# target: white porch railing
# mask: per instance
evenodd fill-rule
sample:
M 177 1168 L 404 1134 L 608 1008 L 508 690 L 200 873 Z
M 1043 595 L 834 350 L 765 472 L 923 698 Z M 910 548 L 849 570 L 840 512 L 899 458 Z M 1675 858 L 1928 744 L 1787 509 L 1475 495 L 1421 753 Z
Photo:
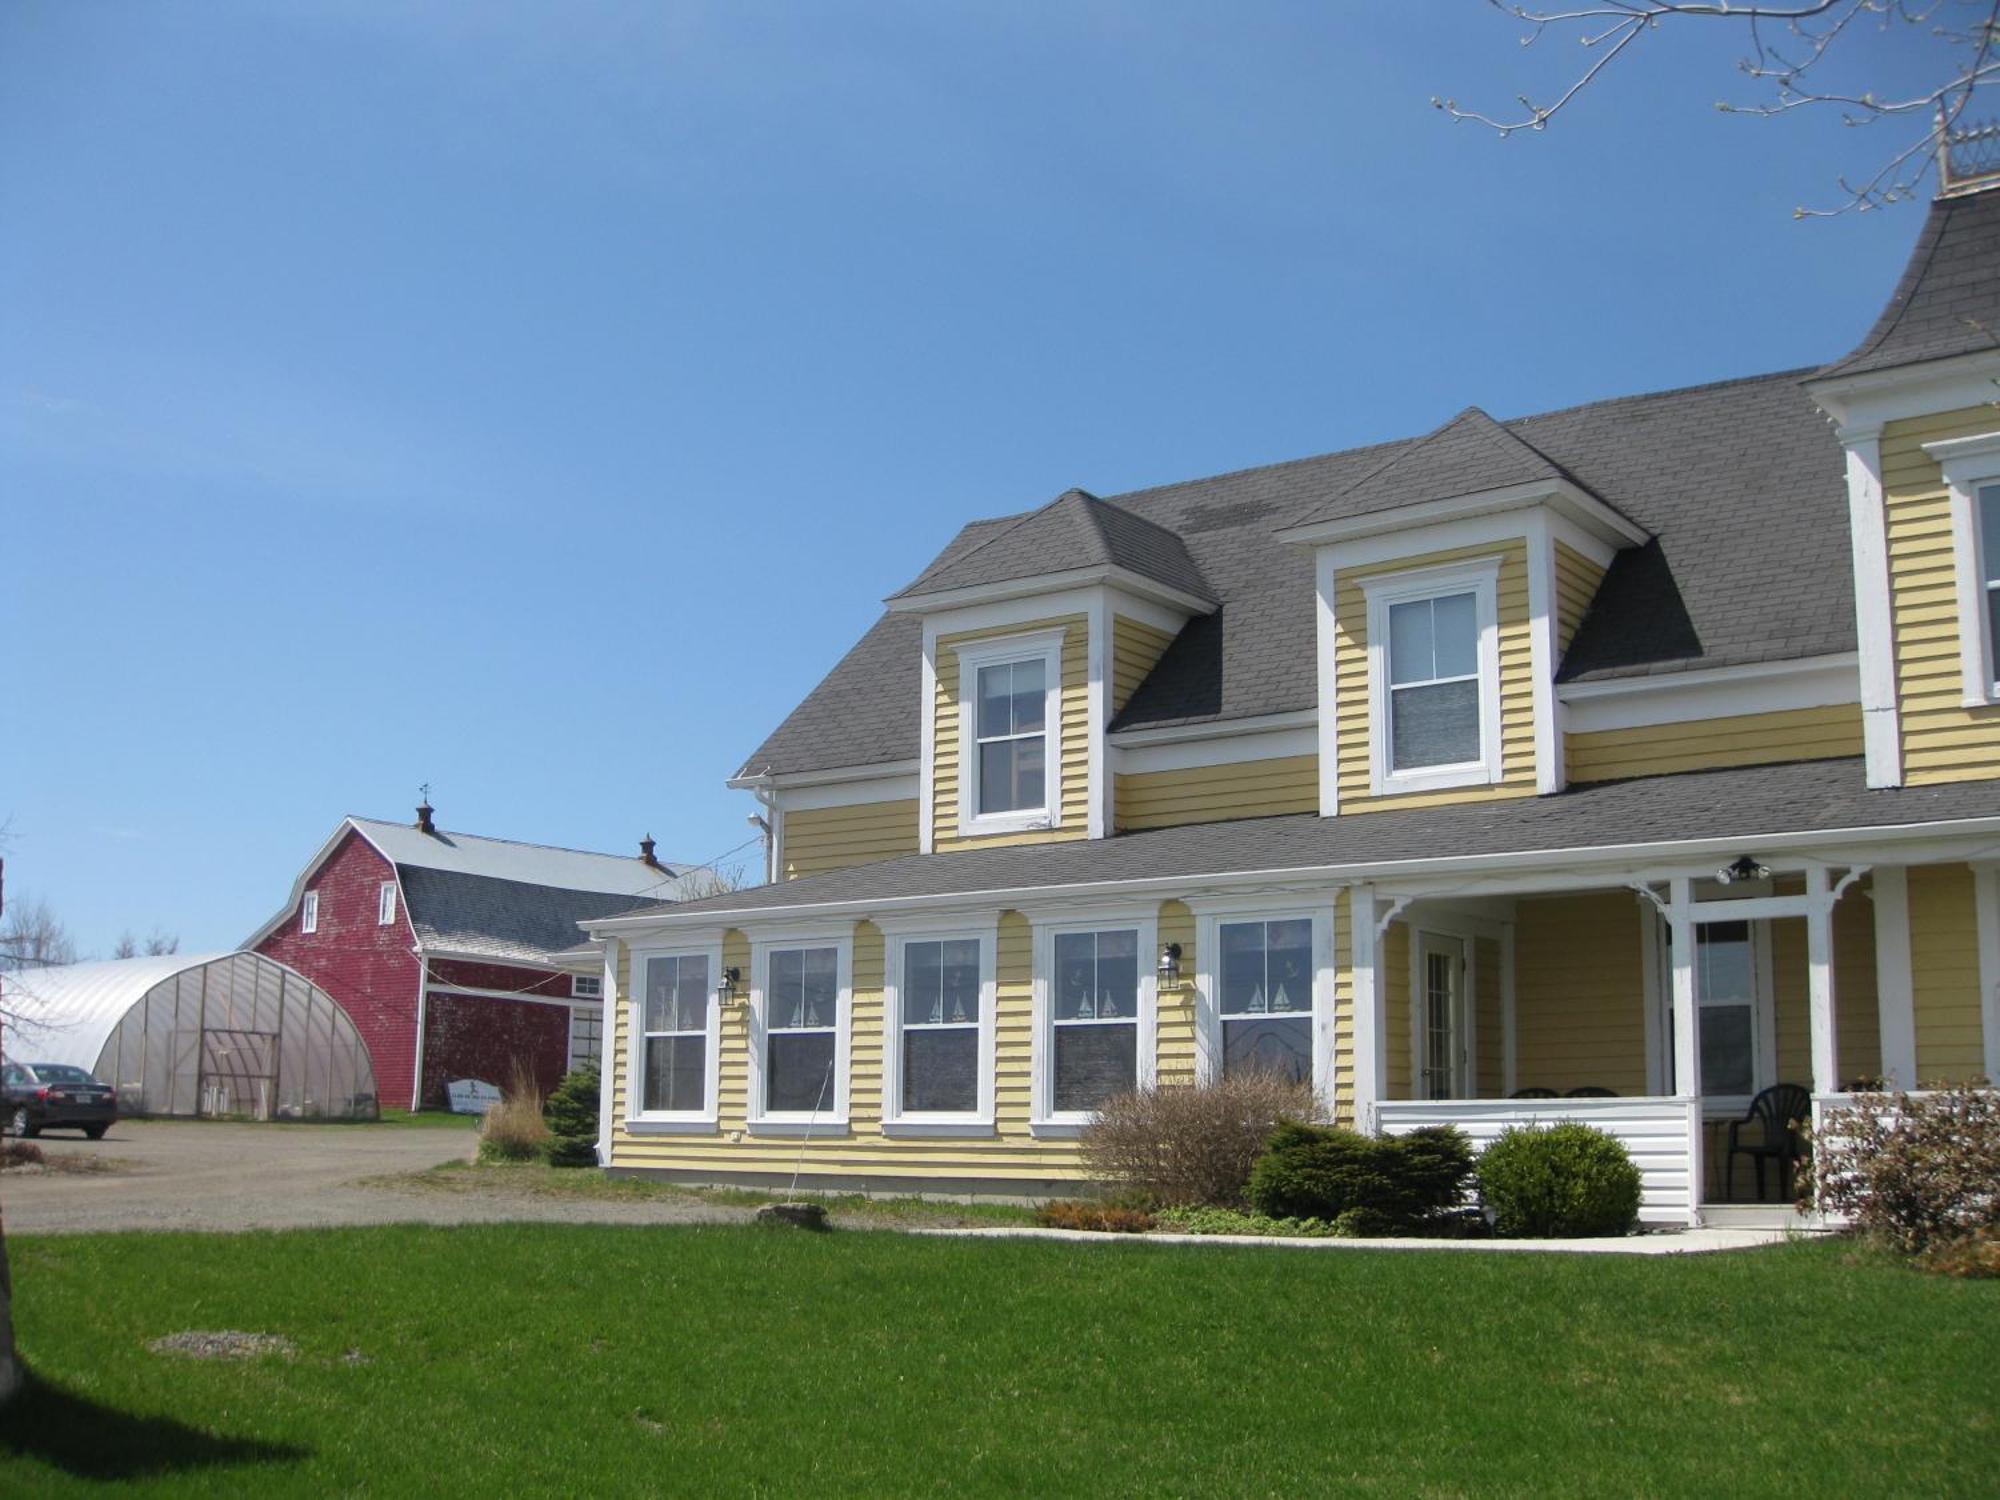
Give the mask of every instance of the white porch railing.
M 1403 1134 L 1423 1126 L 1450 1125 L 1462 1131 L 1479 1152 L 1508 1127 L 1574 1120 L 1609 1134 L 1623 1145 L 1642 1174 L 1641 1223 L 1685 1225 L 1699 1223 L 1696 1167 L 1702 1147 L 1700 1101 L 1673 1097 L 1642 1096 L 1613 1098 L 1419 1101 L 1379 1101 L 1375 1106 L 1376 1124 L 1384 1134 Z

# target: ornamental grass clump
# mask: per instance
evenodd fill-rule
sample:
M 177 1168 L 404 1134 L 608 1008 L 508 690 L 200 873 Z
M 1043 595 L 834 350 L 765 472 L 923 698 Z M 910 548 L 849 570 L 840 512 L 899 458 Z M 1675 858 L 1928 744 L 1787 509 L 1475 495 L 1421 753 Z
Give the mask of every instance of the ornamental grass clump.
M 1499 1236 L 1518 1238 L 1566 1238 L 1619 1236 L 1628 1233 L 1636 1220 L 1641 1198 L 1641 1175 L 1622 1145 L 1606 1133 L 1573 1121 L 1542 1127 L 1513 1127 L 1502 1132 L 1481 1155 L 1476 1169 L 1480 1191 Z
M 1857 1095 L 1852 1106 L 1827 1110 L 1814 1137 L 1815 1165 L 1808 1206 L 1852 1221 L 1856 1228 L 1900 1254 L 1927 1256 L 1954 1242 L 1992 1236 L 2000 1227 L 2000 1094 L 1963 1084 L 1923 1094 Z M 1968 1250 L 1968 1264 L 1991 1253 Z
M 543 1100 L 540 1088 L 526 1065 L 517 1065 L 510 1083 L 499 1102 L 489 1108 L 482 1119 L 477 1156 L 483 1162 L 522 1162 L 535 1160 L 542 1155 L 550 1138 L 550 1130 L 543 1116 Z
M 1454 1127 L 1426 1127 L 1404 1135 L 1371 1137 L 1346 1129 L 1285 1120 L 1272 1131 L 1248 1181 L 1248 1198 L 1255 1211 L 1271 1218 L 1337 1221 L 1356 1226 L 1353 1233 L 1399 1233 L 1418 1229 L 1461 1205 L 1474 1167 L 1470 1142 Z
M 1273 1128 L 1282 1120 L 1319 1119 L 1321 1108 L 1309 1085 L 1253 1068 L 1207 1084 L 1158 1086 L 1111 1098 L 1081 1135 L 1084 1160 L 1095 1177 L 1164 1206 L 1208 1205 L 1241 1208 L 1251 1170 Z

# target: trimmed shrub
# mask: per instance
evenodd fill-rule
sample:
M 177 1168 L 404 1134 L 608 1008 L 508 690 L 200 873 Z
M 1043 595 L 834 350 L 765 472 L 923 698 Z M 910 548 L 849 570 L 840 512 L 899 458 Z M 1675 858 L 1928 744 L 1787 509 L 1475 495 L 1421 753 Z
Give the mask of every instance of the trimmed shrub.
M 1044 1227 L 1103 1232 L 1126 1233 L 1145 1232 L 1153 1227 L 1153 1215 L 1143 1210 L 1084 1200 L 1054 1200 L 1042 1205 L 1036 1212 L 1036 1223 Z
M 1324 1220 L 1311 1218 L 1276 1218 L 1258 1213 L 1218 1207 L 1201 1206 L 1166 1209 L 1155 1216 L 1155 1227 L 1168 1232 L 1204 1235 L 1244 1235 L 1322 1238 L 1341 1237 L 1345 1232 L 1337 1225 Z
M 1816 1161 L 1809 1204 L 1833 1215 L 1849 1217 L 1859 1229 L 1904 1254 L 1919 1254 L 1932 1246 L 2000 1228 L 2000 1094 L 1964 1085 L 1924 1095 L 1862 1095 L 1852 1107 L 1827 1111 L 1814 1144 Z
M 1482 1197 L 1493 1216 L 1495 1232 L 1506 1237 L 1564 1238 L 1624 1235 L 1635 1222 L 1641 1198 L 1641 1175 L 1621 1144 L 1609 1135 L 1577 1122 L 1563 1122 L 1544 1127 L 1513 1127 L 1502 1132 L 1478 1159 L 1477 1174 Z
M 586 1066 L 570 1072 L 550 1095 L 543 1108 L 543 1115 L 552 1135 L 546 1156 L 551 1165 L 565 1167 L 596 1166 L 596 1143 L 599 1125 L 600 1075 L 596 1066 Z
M 1281 1120 L 1318 1118 L 1319 1105 L 1309 1086 L 1252 1069 L 1205 1085 L 1172 1085 L 1141 1090 L 1110 1099 L 1080 1138 L 1084 1159 L 1093 1174 L 1127 1193 L 1140 1194 L 1161 1205 L 1242 1206 L 1246 1182 L 1271 1130 Z
M 1255 1162 L 1248 1185 L 1248 1199 L 1258 1212 L 1274 1218 L 1312 1218 L 1371 1224 L 1375 1227 L 1353 1233 L 1377 1233 L 1410 1228 L 1457 1206 L 1464 1198 L 1473 1167 L 1473 1153 L 1463 1134 L 1451 1127 L 1427 1127 L 1407 1135 L 1370 1137 L 1350 1130 L 1286 1120 L 1269 1135 L 1266 1150 Z
M 550 1138 L 549 1128 L 543 1117 L 541 1093 L 529 1070 L 524 1066 L 516 1069 L 512 1082 L 499 1102 L 488 1109 L 482 1120 L 477 1154 L 480 1161 L 522 1162 L 536 1159 L 542 1155 Z

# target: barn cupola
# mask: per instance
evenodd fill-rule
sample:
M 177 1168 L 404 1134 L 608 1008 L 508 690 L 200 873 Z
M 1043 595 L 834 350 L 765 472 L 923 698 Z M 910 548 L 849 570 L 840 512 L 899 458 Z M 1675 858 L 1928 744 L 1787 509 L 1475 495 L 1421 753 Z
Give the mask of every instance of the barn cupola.
M 434 810 L 426 796 L 417 807 L 415 825 L 418 831 L 428 835 L 436 835 L 437 831 L 433 819 Z

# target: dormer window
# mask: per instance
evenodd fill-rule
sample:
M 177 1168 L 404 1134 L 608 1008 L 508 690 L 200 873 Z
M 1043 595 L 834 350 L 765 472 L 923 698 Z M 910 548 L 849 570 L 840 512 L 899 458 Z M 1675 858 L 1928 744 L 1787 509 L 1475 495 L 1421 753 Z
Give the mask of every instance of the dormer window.
M 2000 431 L 1926 444 L 1925 452 L 1940 464 L 1948 489 L 1958 601 L 1962 706 L 1973 709 L 2000 703 Z
M 1497 559 L 1365 580 L 1368 611 L 1372 783 L 1377 795 L 1495 782 L 1499 779 L 1497 607 L 1496 603 Z
M 1052 827 L 1059 804 L 1059 731 L 1062 630 L 967 643 L 959 648 L 962 764 L 961 831 L 964 835 Z

